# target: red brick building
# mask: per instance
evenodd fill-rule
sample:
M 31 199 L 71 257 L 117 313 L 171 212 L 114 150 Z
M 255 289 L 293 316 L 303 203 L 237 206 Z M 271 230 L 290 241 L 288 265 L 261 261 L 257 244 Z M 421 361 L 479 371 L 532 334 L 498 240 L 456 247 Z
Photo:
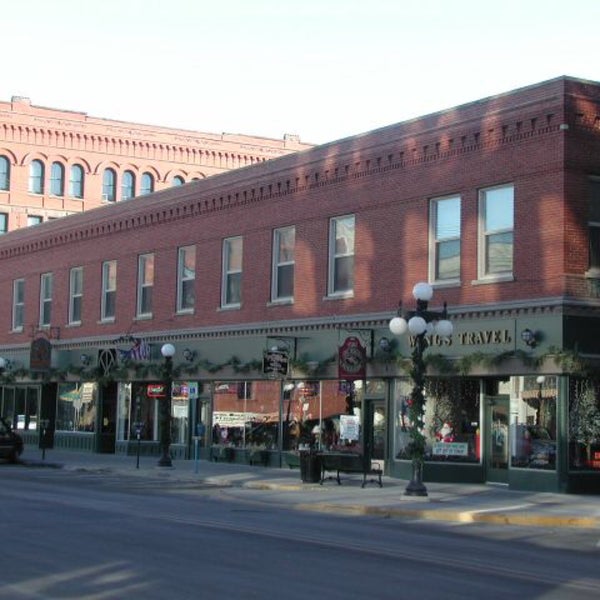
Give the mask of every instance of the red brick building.
M 597 381 L 600 244 L 600 84 L 563 77 L 223 174 L 28 229 L 17 230 L 0 238 L 1 356 L 9 361 L 3 372 L 2 408 L 34 443 L 40 422 L 47 422 L 55 445 L 127 453 L 137 424 L 149 452 L 157 449 L 161 400 L 152 395 L 149 385 L 164 379 L 163 343 L 174 344 L 173 453 L 188 457 L 193 433 L 203 432 L 204 451 L 248 461 L 258 452 L 273 465 L 294 459 L 295 449 L 310 445 L 338 451 L 359 447 L 393 476 L 406 477 L 410 471 L 407 424 L 411 385 L 406 368 L 415 338 L 393 336 L 387 326 L 401 300 L 405 311 L 415 308 L 411 292 L 416 281 L 428 281 L 435 293 L 429 305 L 437 310 L 447 301 L 452 335 L 428 335 L 425 479 L 503 482 L 517 488 L 569 490 L 600 488 L 600 410 Z
M 81 112 L 33 106 L 28 98 L 15 96 L 8 102 L 0 102 L 0 233 L 115 202 L 262 162 L 311 147 L 300 142 L 298 136 L 286 135 L 280 140 L 237 134 L 215 134 L 138 124 L 93 117 Z

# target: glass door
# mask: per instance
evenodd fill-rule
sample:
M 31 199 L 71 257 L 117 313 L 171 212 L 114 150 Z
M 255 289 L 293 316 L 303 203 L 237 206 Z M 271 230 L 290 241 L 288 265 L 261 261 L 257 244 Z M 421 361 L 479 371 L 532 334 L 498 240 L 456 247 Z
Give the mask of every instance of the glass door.
M 378 399 L 366 399 L 364 442 L 367 459 L 378 463 L 381 468 L 385 473 L 386 444 L 387 422 L 387 414 L 384 400 Z
M 485 443 L 486 453 L 485 461 L 486 467 L 486 478 L 488 482 L 497 483 L 508 483 L 509 445 L 509 396 L 486 396 L 487 427 L 486 444 Z

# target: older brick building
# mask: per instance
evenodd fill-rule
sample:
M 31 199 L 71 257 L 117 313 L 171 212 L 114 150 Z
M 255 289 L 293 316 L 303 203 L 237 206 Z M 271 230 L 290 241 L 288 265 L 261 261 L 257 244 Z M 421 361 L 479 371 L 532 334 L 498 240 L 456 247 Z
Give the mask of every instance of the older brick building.
M 518 488 L 566 490 L 599 489 L 600 431 L 599 383 L 593 375 L 598 356 L 600 156 L 600 84 L 563 77 L 265 162 L 56 221 L 10 233 L 0 239 L 1 356 L 9 361 L 4 368 L 2 406 L 32 443 L 39 439 L 38 422 L 47 423 L 55 445 L 127 453 L 138 430 L 149 453 L 157 449 L 164 363 L 159 351 L 164 343 L 174 344 L 173 453 L 188 457 L 193 433 L 203 432 L 204 453 L 250 461 L 258 454 L 272 465 L 294 460 L 296 449 L 310 445 L 337 451 L 358 447 L 392 476 L 406 477 L 410 470 L 406 417 L 411 398 L 406 366 L 415 339 L 391 336 L 388 324 L 400 300 L 411 311 L 413 284 L 426 280 L 436 291 L 430 305 L 439 309 L 447 301 L 453 335 L 429 334 L 426 416 L 426 479 L 503 482 Z
M 124 200 L 271 159 L 312 146 L 300 142 L 298 136 L 288 134 L 281 140 L 238 134 L 214 134 L 138 124 L 93 117 L 81 112 L 33 106 L 28 98 L 15 96 L 10 102 L 0 102 L 0 233 L 118 201 Z

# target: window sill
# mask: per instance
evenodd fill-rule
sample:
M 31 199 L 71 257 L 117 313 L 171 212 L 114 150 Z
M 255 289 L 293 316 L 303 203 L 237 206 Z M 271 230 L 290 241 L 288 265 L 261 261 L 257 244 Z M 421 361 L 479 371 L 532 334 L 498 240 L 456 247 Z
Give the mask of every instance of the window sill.
M 267 303 L 267 307 L 280 306 L 286 306 L 293 305 L 294 303 L 294 299 L 292 298 L 287 298 L 285 299 L 275 299 L 268 302 Z
M 81 327 L 82 324 L 81 321 L 77 321 L 79 322 L 70 322 L 65 325 L 66 328 L 70 328 Z
M 348 299 L 353 299 L 354 297 L 354 292 L 352 291 L 347 291 L 349 292 L 345 292 L 330 294 L 324 297 L 323 298 L 324 301 L 341 300 Z
M 101 325 L 106 324 L 113 324 L 115 321 L 115 317 L 111 317 L 109 318 L 104 318 L 98 321 L 97 323 Z
M 175 316 L 179 316 L 194 315 L 194 309 L 183 309 L 181 310 L 177 310 L 175 314 Z
M 584 277 L 588 279 L 600 279 L 600 268 L 591 268 L 584 273 Z
M 219 312 L 232 311 L 241 309 L 241 303 L 237 304 L 233 304 L 220 306 L 217 310 Z
M 460 287 L 461 283 L 460 279 L 453 279 L 449 280 L 439 280 L 431 282 L 432 288 L 436 289 L 443 289 L 447 288 Z
M 479 279 L 471 281 L 471 285 L 487 285 L 491 284 L 507 282 L 511 282 L 515 280 L 514 276 L 511 272 L 510 274 L 483 277 Z
M 151 320 L 153 317 L 154 316 L 150 313 L 151 314 L 147 314 L 137 315 L 135 316 L 134 320 L 137 321 Z

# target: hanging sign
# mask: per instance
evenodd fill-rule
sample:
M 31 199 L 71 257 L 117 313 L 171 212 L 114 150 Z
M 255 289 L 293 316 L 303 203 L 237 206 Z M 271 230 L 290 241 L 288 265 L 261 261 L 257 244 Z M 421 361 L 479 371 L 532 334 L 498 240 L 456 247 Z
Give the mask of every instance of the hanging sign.
M 338 378 L 349 381 L 366 379 L 366 350 L 357 337 L 352 336 L 347 338 L 339 349 Z
M 147 396 L 150 398 L 164 398 L 166 395 L 166 386 L 161 383 L 147 384 Z
M 282 376 L 286 376 L 288 372 L 288 366 L 289 362 L 287 353 L 279 350 L 269 350 L 264 352 L 263 359 L 263 373 L 270 375 Z

